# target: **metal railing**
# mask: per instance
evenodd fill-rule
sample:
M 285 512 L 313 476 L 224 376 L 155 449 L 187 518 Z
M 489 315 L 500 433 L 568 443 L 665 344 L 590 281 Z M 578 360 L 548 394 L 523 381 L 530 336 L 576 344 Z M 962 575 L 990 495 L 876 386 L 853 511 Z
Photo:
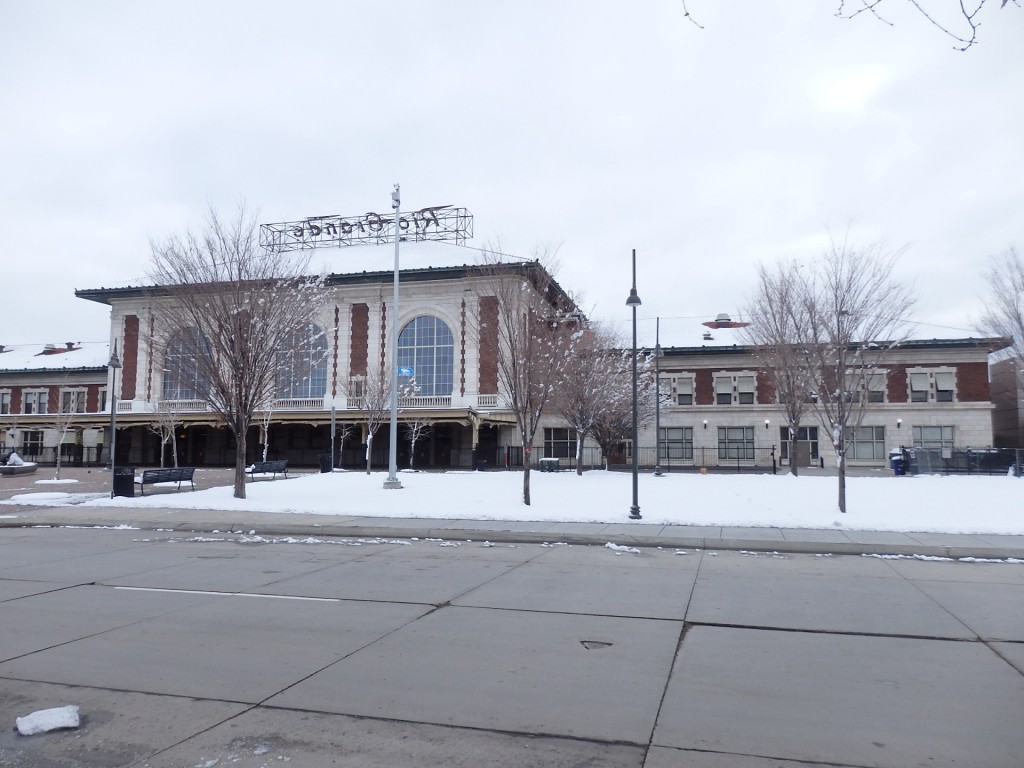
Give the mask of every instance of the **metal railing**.
M 1024 450 L 1011 448 L 954 448 L 950 449 L 932 448 L 911 448 L 906 450 L 909 458 L 908 474 L 925 474 L 1010 475 L 1021 477 L 1024 472 Z

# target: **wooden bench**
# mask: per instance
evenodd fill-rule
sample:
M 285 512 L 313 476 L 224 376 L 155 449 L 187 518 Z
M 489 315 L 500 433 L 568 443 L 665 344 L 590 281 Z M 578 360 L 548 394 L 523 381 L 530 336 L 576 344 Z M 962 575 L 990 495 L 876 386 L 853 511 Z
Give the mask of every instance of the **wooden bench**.
M 150 469 L 142 471 L 141 476 L 136 476 L 135 483 L 140 486 L 140 495 L 144 495 L 144 489 L 146 485 L 177 482 L 177 490 L 181 491 L 181 482 L 188 481 L 195 491 L 193 476 L 195 471 L 195 467 L 180 467 L 176 468 Z
M 271 480 L 276 479 L 276 473 L 282 473 L 287 479 L 287 460 L 274 460 L 276 461 L 255 462 L 248 468 L 254 481 L 257 474 L 272 474 Z

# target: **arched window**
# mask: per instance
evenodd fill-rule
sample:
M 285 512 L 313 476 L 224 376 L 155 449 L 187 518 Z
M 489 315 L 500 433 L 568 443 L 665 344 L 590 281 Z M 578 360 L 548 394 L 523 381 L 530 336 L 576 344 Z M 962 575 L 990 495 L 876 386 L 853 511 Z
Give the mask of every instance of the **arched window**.
M 163 400 L 200 400 L 206 398 L 209 388 L 207 380 L 201 371 L 200 357 L 209 354 L 208 344 L 197 328 L 185 328 L 175 333 L 166 344 L 163 365 Z
M 398 340 L 398 366 L 412 368 L 414 372 L 413 376 L 417 389 L 416 394 L 422 396 L 451 396 L 453 389 L 454 354 L 454 338 L 448 326 L 440 319 L 430 316 L 420 316 L 409 323 L 403 328 Z
M 321 328 L 313 323 L 295 329 L 284 341 L 282 347 L 277 353 L 277 397 L 281 399 L 320 398 L 325 397 L 327 381 L 327 341 Z

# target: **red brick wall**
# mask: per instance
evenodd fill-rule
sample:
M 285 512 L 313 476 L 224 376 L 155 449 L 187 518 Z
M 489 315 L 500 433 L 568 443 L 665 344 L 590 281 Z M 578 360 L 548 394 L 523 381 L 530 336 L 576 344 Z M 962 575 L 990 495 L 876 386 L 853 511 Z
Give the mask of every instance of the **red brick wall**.
M 480 297 L 479 306 L 480 327 L 479 332 L 479 393 L 484 394 L 498 394 L 498 358 L 499 352 L 498 319 L 498 299 L 493 296 Z
M 776 395 L 775 388 L 770 376 L 765 371 L 758 371 L 756 377 L 756 402 L 759 404 L 772 404 L 776 402 Z
M 136 383 L 138 362 L 139 340 L 139 317 L 135 315 L 126 315 L 124 319 L 124 338 L 123 343 L 124 347 L 122 355 L 121 390 L 120 398 L 130 400 L 136 398 Z
M 887 401 L 891 403 L 907 403 L 909 398 L 908 389 L 907 366 L 902 364 L 888 365 L 887 383 Z
M 713 371 L 709 370 L 699 370 L 695 372 L 694 395 L 696 405 L 714 405 Z
M 363 376 L 367 375 L 368 353 L 368 332 L 369 308 L 367 304 L 353 304 L 351 308 L 350 341 L 350 376 Z
M 988 375 L 988 364 L 983 362 L 961 363 L 956 366 L 956 400 L 963 402 L 990 402 L 991 396 Z

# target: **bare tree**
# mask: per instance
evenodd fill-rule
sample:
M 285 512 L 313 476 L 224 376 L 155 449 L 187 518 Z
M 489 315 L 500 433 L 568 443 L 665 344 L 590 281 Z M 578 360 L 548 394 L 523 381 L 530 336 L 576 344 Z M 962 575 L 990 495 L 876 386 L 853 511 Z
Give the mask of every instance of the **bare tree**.
M 990 268 L 985 277 L 990 290 L 990 296 L 981 323 L 983 332 L 1010 339 L 1012 343 L 1010 351 L 1017 361 L 1015 368 L 1020 379 L 1020 384 L 1024 385 L 1024 336 L 1024 259 L 1012 248 L 1003 254 L 992 259 Z
M 409 465 L 410 469 L 414 468 L 415 452 L 416 443 L 422 439 L 429 435 L 430 429 L 429 423 L 421 419 L 416 418 L 403 423 L 406 440 L 410 443 L 410 456 Z
M 870 402 L 870 393 L 883 373 L 886 354 L 907 338 L 907 316 L 914 303 L 912 289 L 894 281 L 891 277 L 900 252 L 888 252 L 881 243 L 860 248 L 846 241 L 833 241 L 830 249 L 801 281 L 802 303 L 807 325 L 801 348 L 806 354 L 808 371 L 818 373 L 815 408 L 836 453 L 838 472 L 838 506 L 841 513 L 846 513 L 846 464 L 849 441 L 861 424 Z
M 160 468 L 165 467 L 165 447 L 170 444 L 174 467 L 178 466 L 176 442 L 176 429 L 181 420 L 179 416 L 171 406 L 169 402 L 161 399 L 158 403 L 153 415 L 153 421 L 148 426 L 150 431 L 156 434 L 160 439 Z
M 348 389 L 348 397 L 357 401 L 365 413 L 366 429 L 366 473 L 371 474 L 372 443 L 375 436 L 382 425 L 390 421 L 392 395 L 392 379 L 390 368 L 378 367 L 361 380 L 351 383 Z M 403 399 L 414 396 L 417 388 L 413 379 L 399 378 L 398 402 L 400 406 Z M 397 435 L 390 438 L 397 439 Z
M 990 0 L 946 0 L 945 6 L 937 8 L 934 3 L 925 4 L 922 0 L 903 0 L 908 4 L 928 22 L 954 41 L 954 48 L 963 52 L 977 43 L 977 33 L 981 22 L 979 16 L 982 9 Z M 835 16 L 840 19 L 851 20 L 863 15 L 872 16 L 878 21 L 889 26 L 895 26 L 883 14 L 887 0 L 837 0 Z M 684 17 L 700 29 L 705 28 L 691 14 L 687 6 L 687 0 L 681 0 Z M 1001 9 L 1011 2 L 1020 8 L 1020 0 L 999 0 Z
M 763 265 L 759 267 L 757 288 L 745 313 L 750 324 L 740 331 L 741 338 L 752 346 L 785 413 L 787 423 L 791 474 L 798 475 L 797 453 L 799 433 L 804 416 L 816 394 L 820 373 L 814 367 L 815 357 L 807 354 L 806 332 L 809 326 L 801 289 L 803 285 L 799 264 L 791 259 L 779 263 L 771 269 Z
M 257 221 L 240 206 L 235 217 L 225 222 L 211 209 L 207 225 L 202 234 L 189 233 L 152 244 L 153 299 L 162 326 L 161 345 L 174 344 L 179 368 L 190 361 L 198 398 L 204 400 L 233 434 L 236 442 L 234 497 L 244 499 L 247 434 L 255 413 L 263 407 L 269 392 L 273 391 L 279 351 L 294 343 L 295 331 L 312 323 L 322 300 L 322 278 L 307 274 L 309 256 L 297 253 L 284 256 L 259 246 Z M 182 376 L 180 369 L 169 375 Z
M 603 403 L 593 422 L 591 432 L 605 459 L 607 468 L 610 459 L 620 445 L 632 436 L 632 382 L 631 349 L 611 352 L 608 359 L 614 363 L 606 372 L 605 386 L 602 395 Z M 653 355 L 638 349 L 637 370 L 637 429 L 647 426 L 655 416 L 657 406 L 656 381 L 654 374 Z M 638 450 L 639 446 L 633 446 L 631 450 Z
M 530 479 L 532 444 L 555 389 L 561 382 L 566 360 L 571 353 L 575 336 L 583 319 L 575 303 L 556 283 L 553 276 L 553 259 L 550 253 L 539 254 L 538 259 L 530 262 L 504 262 L 498 248 L 484 251 L 483 263 L 478 272 L 481 307 L 489 306 L 489 320 L 485 319 L 483 310 L 477 326 L 486 326 L 492 321 L 497 327 L 480 327 L 480 347 L 491 344 L 496 348 L 498 380 L 515 419 L 524 454 L 522 496 L 525 506 L 531 503 Z
M 621 340 L 611 333 L 595 325 L 589 325 L 580 329 L 571 354 L 566 359 L 560 382 L 553 400 L 556 411 L 576 433 L 576 473 L 583 475 L 582 451 L 587 438 L 593 436 L 595 425 L 608 425 L 614 421 L 604 418 L 621 400 L 624 393 L 630 402 L 629 420 L 631 424 L 631 378 L 622 381 L 622 371 L 629 371 L 628 353 L 621 352 Z M 625 384 L 628 392 L 615 392 L 615 383 Z
M 44 427 L 56 433 L 55 458 L 55 469 L 54 480 L 59 480 L 62 463 L 62 450 L 65 438 L 75 421 L 77 413 L 84 412 L 84 405 L 85 391 L 66 389 L 62 387 L 58 395 L 58 407 L 56 412 L 52 414 L 48 424 Z M 64 381 L 67 383 L 67 376 Z

